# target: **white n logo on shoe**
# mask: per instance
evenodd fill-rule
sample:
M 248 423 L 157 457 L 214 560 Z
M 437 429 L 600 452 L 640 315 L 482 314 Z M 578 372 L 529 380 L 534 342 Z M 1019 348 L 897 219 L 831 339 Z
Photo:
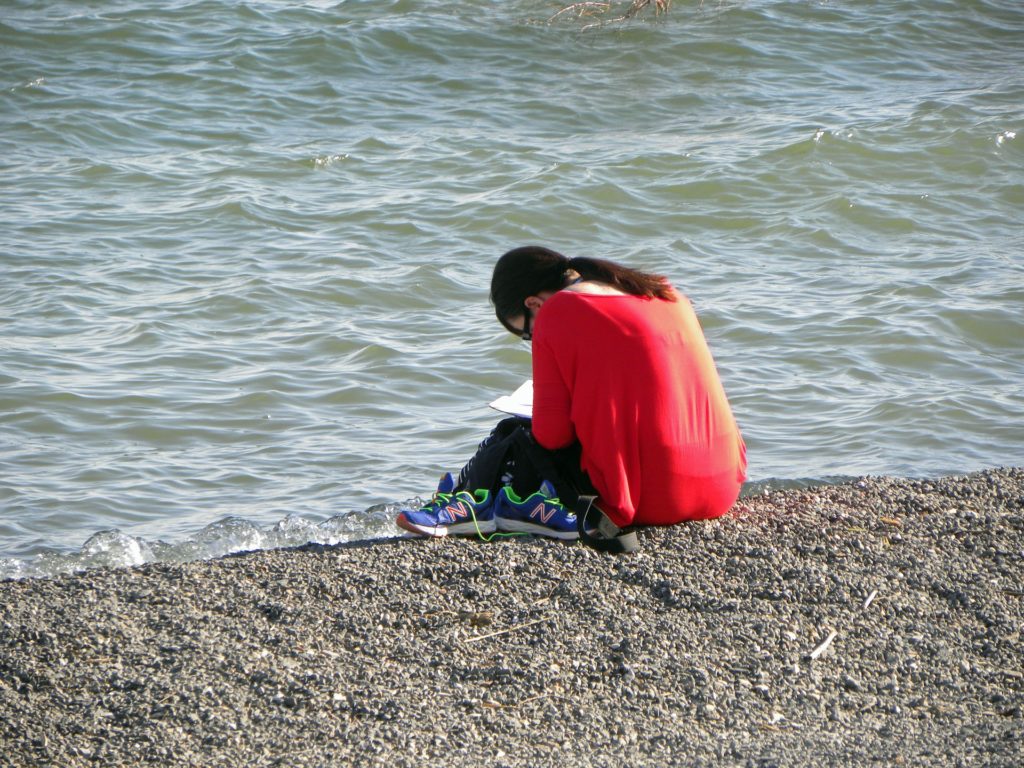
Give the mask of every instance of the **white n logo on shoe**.
M 542 523 L 547 525 L 557 510 L 555 506 L 549 506 L 543 502 L 539 502 L 529 514 L 529 517 L 537 519 L 538 517 Z

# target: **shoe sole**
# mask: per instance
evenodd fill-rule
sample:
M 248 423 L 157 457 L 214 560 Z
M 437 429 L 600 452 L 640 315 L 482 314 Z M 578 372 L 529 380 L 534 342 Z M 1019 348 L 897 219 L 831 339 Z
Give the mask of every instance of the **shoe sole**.
M 538 524 L 519 520 L 499 518 L 497 522 L 497 529 L 500 531 L 530 534 L 559 539 L 569 541 L 578 539 L 578 531 L 559 531 L 555 529 Z
M 458 536 L 473 536 L 479 533 L 484 534 L 494 533 L 497 529 L 495 520 L 459 523 L 448 526 L 429 526 L 416 524 L 400 513 L 396 519 L 396 524 L 404 530 L 423 536 L 441 538 L 449 535 Z

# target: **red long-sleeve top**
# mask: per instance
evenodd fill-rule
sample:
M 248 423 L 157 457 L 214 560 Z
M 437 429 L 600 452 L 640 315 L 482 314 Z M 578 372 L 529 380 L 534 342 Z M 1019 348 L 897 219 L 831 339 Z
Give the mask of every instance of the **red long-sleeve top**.
M 746 471 L 745 447 L 691 302 L 680 294 L 675 302 L 644 297 L 560 291 L 545 301 L 536 318 L 533 345 L 533 431 L 538 442 L 549 450 L 564 447 L 578 439 L 582 447 L 582 464 L 599 494 L 598 505 L 618 525 L 662 525 L 723 515 L 736 500 Z

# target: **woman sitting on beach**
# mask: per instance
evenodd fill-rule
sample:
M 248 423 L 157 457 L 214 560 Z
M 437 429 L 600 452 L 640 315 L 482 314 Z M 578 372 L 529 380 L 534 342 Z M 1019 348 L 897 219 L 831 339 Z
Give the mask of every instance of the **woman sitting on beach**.
M 509 417 L 498 424 L 457 478 L 446 473 L 431 501 L 420 509 L 402 509 L 396 523 L 419 535 L 486 534 L 496 531 L 526 532 L 566 539 L 613 539 L 630 526 L 665 525 L 723 515 L 736 501 L 746 470 L 745 447 L 691 303 L 663 278 L 601 259 L 565 257 L 547 248 L 530 246 L 510 250 L 499 259 L 492 274 L 491 298 L 498 320 L 511 332 L 532 343 L 534 395 L 532 421 Z M 587 515 L 586 531 L 563 501 L 571 506 L 579 495 L 596 496 L 596 516 Z

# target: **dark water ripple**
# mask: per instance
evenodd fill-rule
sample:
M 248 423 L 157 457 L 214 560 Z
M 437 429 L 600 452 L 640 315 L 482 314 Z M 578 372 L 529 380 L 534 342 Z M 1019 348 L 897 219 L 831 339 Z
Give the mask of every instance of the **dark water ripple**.
M 1024 258 L 1024 160 L 1021 125 L 1024 10 L 1015 2 L 876 3 L 675 3 L 668 18 L 586 30 L 567 16 L 552 24 L 547 2 L 471 3 L 439 0 L 279 3 L 20 2 L 0 17 L 0 206 L 0 508 L 0 575 L 34 575 L 90 565 L 213 556 L 235 549 L 389 534 L 396 503 L 429 490 L 440 470 L 457 466 L 494 417 L 484 404 L 528 375 L 529 353 L 497 327 L 485 300 L 490 266 L 509 245 L 544 241 L 569 252 L 619 258 L 670 275 L 696 302 L 750 449 L 752 489 L 860 474 L 935 474 L 1024 461 Z

